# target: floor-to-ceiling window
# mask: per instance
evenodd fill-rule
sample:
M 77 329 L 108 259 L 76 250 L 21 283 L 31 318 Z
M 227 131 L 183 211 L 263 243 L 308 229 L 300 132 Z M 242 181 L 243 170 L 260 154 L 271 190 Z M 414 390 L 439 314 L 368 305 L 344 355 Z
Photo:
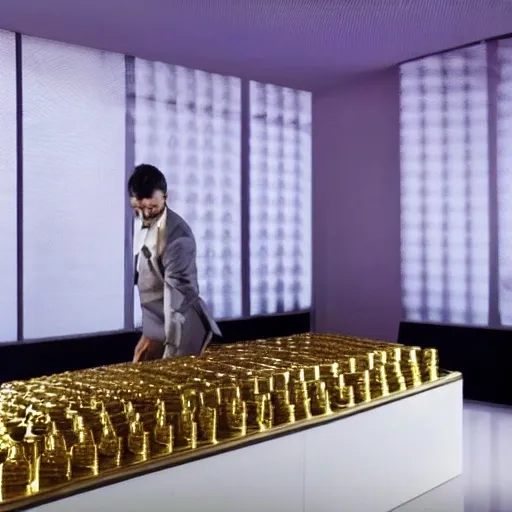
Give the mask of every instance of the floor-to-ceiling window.
M 0 254 L 2 321 L 0 325 L 0 341 L 48 338 L 130 329 L 140 325 L 140 309 L 133 285 L 132 216 L 126 196 L 126 180 L 136 164 L 149 162 L 163 170 L 169 185 L 169 205 L 190 224 L 196 237 L 200 292 L 216 317 L 222 319 L 307 310 L 311 303 L 311 97 L 310 93 L 67 44 L 0 32 L 0 129 L 0 195 L 5 211 L 0 226 L 11 249 Z
M 512 211 L 511 207 L 512 159 L 512 44 L 509 38 L 450 51 L 403 64 L 401 68 L 402 281 L 405 316 L 408 320 L 475 325 L 512 325 Z
M 11 33 L 0 31 L 0 152 L 0 202 L 3 208 L 3 212 L 0 216 L 0 231 L 2 235 L 2 250 L 0 250 L 0 340 L 13 340 L 17 338 L 18 331 L 17 308 L 17 182 L 17 141 L 16 118 L 17 107 L 16 102 L 16 65 L 15 36 Z

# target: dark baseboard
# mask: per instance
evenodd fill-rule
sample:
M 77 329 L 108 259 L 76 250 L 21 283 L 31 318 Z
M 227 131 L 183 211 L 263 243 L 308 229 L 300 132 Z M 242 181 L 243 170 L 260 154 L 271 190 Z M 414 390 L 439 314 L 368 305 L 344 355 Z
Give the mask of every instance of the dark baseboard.
M 97 335 L 40 342 L 30 342 L 0 345 L 0 383 L 15 380 L 22 380 L 45 375 L 130 361 L 133 356 L 133 349 L 141 334 L 137 332 Z M 223 333 L 223 342 L 227 343 L 283 336 L 306 332 L 310 331 L 310 314 L 306 313 L 270 316 L 220 322 L 220 326 Z
M 438 348 L 441 368 L 463 372 L 464 386 L 464 395 L 466 399 L 499 404 L 512 405 L 512 330 L 469 327 L 401 322 L 398 342 L 403 344 L 434 348 Z

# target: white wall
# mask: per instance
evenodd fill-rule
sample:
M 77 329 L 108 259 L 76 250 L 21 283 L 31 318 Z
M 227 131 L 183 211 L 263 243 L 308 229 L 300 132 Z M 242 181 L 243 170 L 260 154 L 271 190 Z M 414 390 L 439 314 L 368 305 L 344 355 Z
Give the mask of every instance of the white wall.
M 402 313 L 400 271 L 400 191 L 399 70 L 395 67 L 353 82 L 338 89 L 313 95 L 313 328 L 317 331 L 327 331 L 396 340 Z

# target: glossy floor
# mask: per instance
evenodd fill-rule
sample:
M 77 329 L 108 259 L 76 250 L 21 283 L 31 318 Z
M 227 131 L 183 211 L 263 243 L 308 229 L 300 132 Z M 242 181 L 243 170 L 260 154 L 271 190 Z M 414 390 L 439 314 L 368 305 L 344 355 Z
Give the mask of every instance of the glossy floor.
M 444 512 L 512 512 L 512 408 L 472 402 L 465 402 L 464 407 L 464 430 L 463 434 L 464 450 L 464 472 L 462 476 L 398 508 L 394 512 L 425 512 L 429 511 Z

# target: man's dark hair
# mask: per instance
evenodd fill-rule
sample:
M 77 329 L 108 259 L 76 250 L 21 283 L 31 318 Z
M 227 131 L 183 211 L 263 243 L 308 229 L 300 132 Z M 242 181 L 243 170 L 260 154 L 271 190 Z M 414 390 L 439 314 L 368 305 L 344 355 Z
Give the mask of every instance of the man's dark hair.
M 139 164 L 135 169 L 128 182 L 128 191 L 131 197 L 135 197 L 137 199 L 146 199 L 152 197 L 155 191 L 159 190 L 166 194 L 167 194 L 167 183 L 164 174 L 155 166 L 147 164 Z

